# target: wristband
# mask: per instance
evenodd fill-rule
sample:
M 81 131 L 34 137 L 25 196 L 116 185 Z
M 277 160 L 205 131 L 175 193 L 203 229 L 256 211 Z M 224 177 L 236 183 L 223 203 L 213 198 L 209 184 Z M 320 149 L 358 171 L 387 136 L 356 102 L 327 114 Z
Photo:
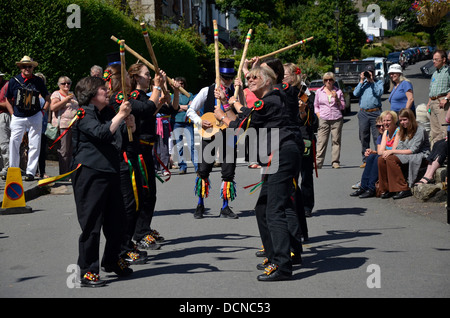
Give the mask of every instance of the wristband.
M 155 88 L 160 91 L 161 91 L 161 87 L 159 86 L 154 86 L 154 88 Z

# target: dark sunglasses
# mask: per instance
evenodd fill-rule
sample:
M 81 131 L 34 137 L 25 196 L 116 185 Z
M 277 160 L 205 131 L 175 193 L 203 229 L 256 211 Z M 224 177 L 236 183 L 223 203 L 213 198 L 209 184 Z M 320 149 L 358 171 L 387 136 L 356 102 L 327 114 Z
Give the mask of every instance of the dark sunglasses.
M 34 67 L 31 65 L 24 65 L 20 68 L 25 69 L 31 69 Z
M 61 82 L 63 83 L 59 83 L 59 85 L 71 85 L 71 82 L 66 82 L 68 83 L 65 82 Z
M 383 127 L 383 125 L 376 125 L 377 128 L 379 128 Z
M 253 75 L 249 75 L 251 76 L 247 76 L 246 79 L 248 80 L 253 79 L 254 80 L 258 78 L 260 76 Z
M 330 81 L 335 81 L 332 79 L 324 79 L 323 81 L 325 82 Z

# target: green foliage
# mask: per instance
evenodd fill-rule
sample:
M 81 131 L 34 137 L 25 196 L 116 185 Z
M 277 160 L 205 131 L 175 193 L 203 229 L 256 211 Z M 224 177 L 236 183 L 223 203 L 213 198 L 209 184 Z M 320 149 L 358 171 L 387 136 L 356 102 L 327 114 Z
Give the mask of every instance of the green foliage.
M 1 0 L 0 5 L 0 34 L 4 35 L 0 47 L 3 53 L 0 62 L 0 70 L 11 76 L 20 72 L 14 63 L 19 60 L 25 55 L 29 55 L 40 63 L 36 72 L 42 72 L 47 78 L 49 92 L 57 88 L 56 84 L 58 77 L 64 75 L 68 76 L 75 82 L 89 74 L 90 67 L 95 64 L 105 67 L 107 63 L 106 54 L 119 51 L 119 46 L 109 38 L 113 35 L 120 39 L 125 39 L 127 45 L 147 59 L 151 64 L 151 59 L 146 46 L 138 23 L 104 1 L 86 0 L 25 0 L 21 1 L 9 0 Z M 149 34 L 160 67 L 171 77 L 180 76 L 186 77 L 192 88 L 197 88 L 200 79 L 201 70 L 196 58 L 197 54 L 195 48 L 185 40 L 181 39 L 169 34 L 163 34 L 150 29 Z M 67 7 L 73 3 L 79 5 L 81 9 L 81 28 L 68 28 L 66 22 L 72 12 L 67 12 Z M 126 53 L 127 66 L 136 62 L 136 57 Z
M 336 23 L 333 12 L 338 2 L 341 13 L 339 24 L 339 58 L 344 59 L 359 58 L 362 46 L 366 37 L 363 31 L 359 28 L 356 13 L 351 0 L 323 0 L 319 1 L 307 0 L 292 1 L 288 0 L 267 0 L 259 1 L 256 7 L 254 1 L 244 0 L 217 0 L 216 2 L 223 10 L 233 8 L 240 21 L 239 27 L 241 34 L 245 34 L 249 28 L 253 29 L 252 39 L 249 47 L 248 56 L 261 56 L 302 40 L 309 37 L 313 36 L 314 40 L 298 47 L 291 49 L 275 56 L 285 62 L 293 62 L 299 64 L 305 63 L 305 70 L 310 70 L 309 76 L 315 76 L 331 69 L 337 54 Z M 307 62 L 309 57 L 317 66 Z

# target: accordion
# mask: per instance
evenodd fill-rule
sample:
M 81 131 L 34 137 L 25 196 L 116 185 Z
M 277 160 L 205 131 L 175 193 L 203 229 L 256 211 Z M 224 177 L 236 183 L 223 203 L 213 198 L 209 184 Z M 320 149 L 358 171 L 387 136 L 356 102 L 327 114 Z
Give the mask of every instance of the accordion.
M 18 108 L 22 112 L 35 112 L 40 110 L 39 91 L 35 90 L 33 86 L 29 84 L 26 86 L 21 83 L 18 79 L 14 77 L 21 87 L 18 88 L 17 93 L 15 97 L 14 106 Z

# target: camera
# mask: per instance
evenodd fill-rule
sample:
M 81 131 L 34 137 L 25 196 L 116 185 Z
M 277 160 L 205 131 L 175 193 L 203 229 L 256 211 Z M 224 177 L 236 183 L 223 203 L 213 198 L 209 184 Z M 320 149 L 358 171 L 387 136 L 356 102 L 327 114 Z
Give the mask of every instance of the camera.
M 369 71 L 366 71 L 363 73 L 365 78 L 370 79 L 371 77 L 371 75 Z

